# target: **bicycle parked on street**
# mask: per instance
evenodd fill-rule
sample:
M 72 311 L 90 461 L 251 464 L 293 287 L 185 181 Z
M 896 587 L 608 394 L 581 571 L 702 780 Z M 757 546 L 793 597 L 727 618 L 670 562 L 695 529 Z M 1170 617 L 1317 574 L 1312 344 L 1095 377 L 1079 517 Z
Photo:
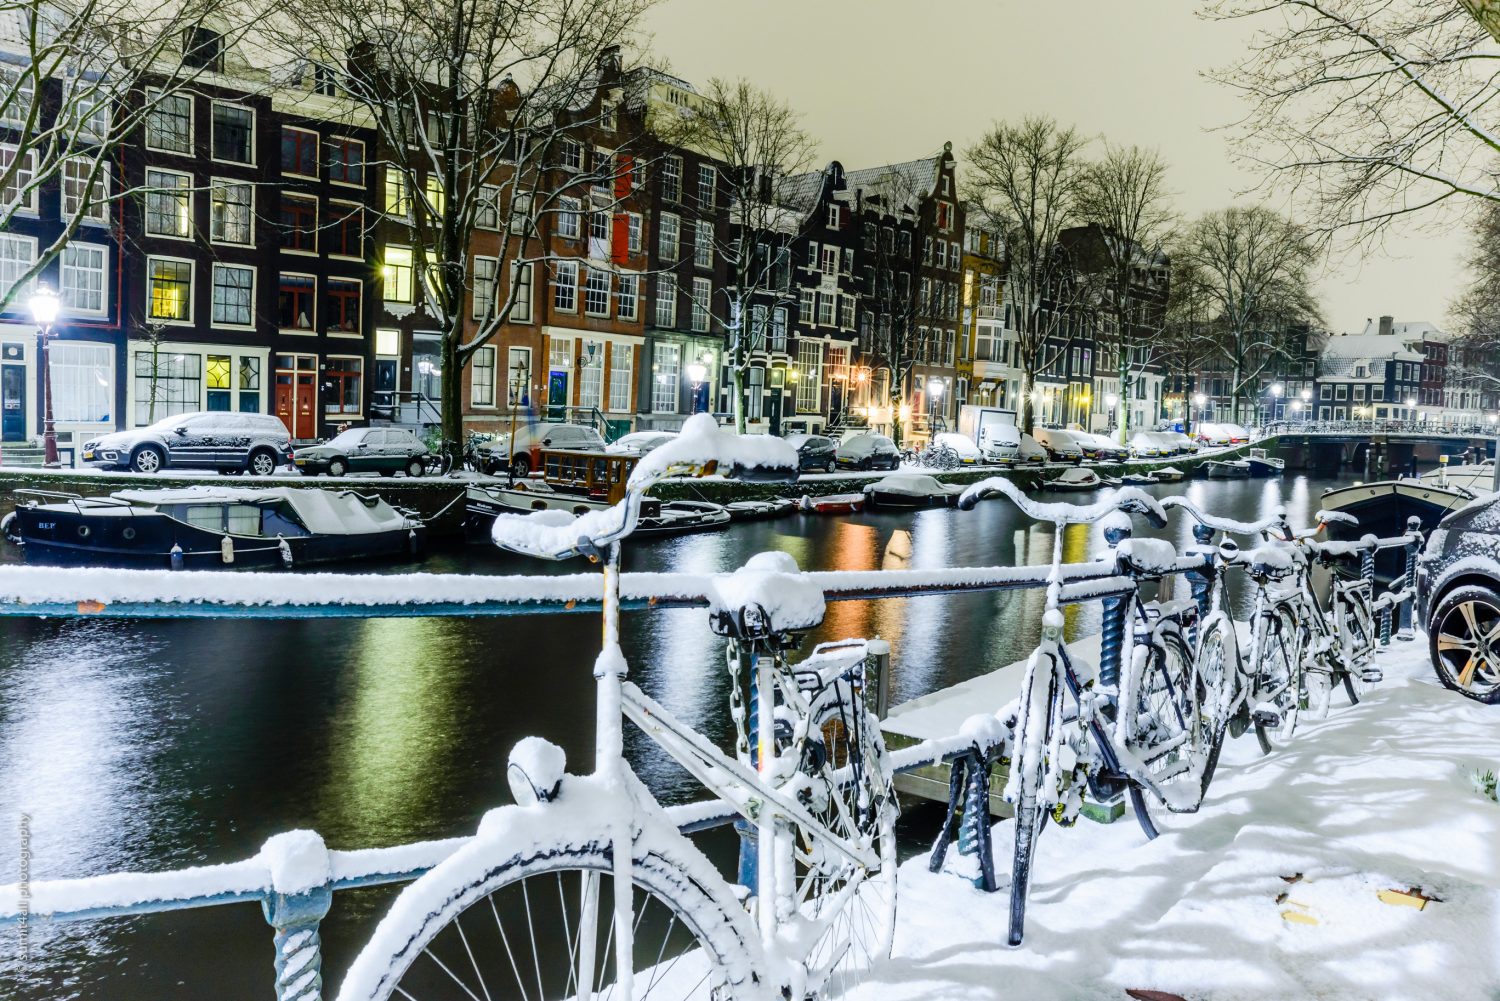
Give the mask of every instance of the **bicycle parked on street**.
M 798 637 L 823 620 L 823 596 L 783 553 L 764 554 L 719 582 L 709 604 L 712 628 L 728 638 L 736 750 L 728 755 L 626 679 L 627 663 L 619 642 L 621 541 L 635 529 L 645 491 L 664 476 L 720 473 L 749 478 L 794 479 L 798 463 L 794 450 L 773 438 L 747 443 L 701 426 L 641 459 L 620 505 L 576 518 L 552 512 L 500 517 L 493 536 L 502 547 L 555 560 L 583 554 L 603 566 L 603 646 L 595 665 L 598 698 L 595 771 L 587 776 L 566 775 L 562 750 L 537 738 L 524 739 L 510 755 L 507 776 L 517 804 L 486 813 L 477 838 L 402 892 L 349 972 L 339 998 L 575 998 L 840 996 L 891 946 L 895 906 L 895 793 L 879 726 L 863 701 L 866 646 L 862 640 L 821 645 L 799 664 L 789 660 Z M 685 836 L 624 760 L 623 715 L 720 799 L 702 805 L 739 814 L 750 838 L 741 855 L 741 887 L 731 886 Z

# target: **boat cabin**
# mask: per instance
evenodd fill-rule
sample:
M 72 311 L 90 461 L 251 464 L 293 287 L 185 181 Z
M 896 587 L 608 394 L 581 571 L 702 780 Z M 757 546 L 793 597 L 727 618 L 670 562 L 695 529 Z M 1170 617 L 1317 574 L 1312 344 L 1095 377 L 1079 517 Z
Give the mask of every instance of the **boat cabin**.
M 640 457 L 636 455 L 560 449 L 552 450 L 541 451 L 541 471 L 545 482 L 555 489 L 584 494 L 612 505 L 624 499 L 626 483 Z

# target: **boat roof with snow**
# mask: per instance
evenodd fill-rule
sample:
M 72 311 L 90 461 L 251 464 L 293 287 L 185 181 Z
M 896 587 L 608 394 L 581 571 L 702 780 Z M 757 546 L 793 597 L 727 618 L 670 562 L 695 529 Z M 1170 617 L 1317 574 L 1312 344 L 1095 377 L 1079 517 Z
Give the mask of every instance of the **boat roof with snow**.
M 271 488 L 261 489 L 195 486 L 191 487 L 160 489 L 131 489 L 114 492 L 111 497 L 133 504 L 165 509 L 193 506 L 253 505 L 260 507 L 271 505 L 286 505 L 309 531 L 316 534 L 348 535 L 384 532 L 409 527 L 411 520 L 378 496 L 360 494 L 352 490 L 333 491 L 314 488 Z

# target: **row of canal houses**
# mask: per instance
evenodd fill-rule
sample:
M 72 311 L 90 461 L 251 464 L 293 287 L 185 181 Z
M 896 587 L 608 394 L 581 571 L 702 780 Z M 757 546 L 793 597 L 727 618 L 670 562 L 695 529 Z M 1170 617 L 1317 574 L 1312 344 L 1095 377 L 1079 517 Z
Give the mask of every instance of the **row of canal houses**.
M 298 441 L 327 436 L 341 425 L 382 419 L 431 424 L 443 379 L 461 378 L 466 426 L 497 431 L 534 416 L 606 421 L 613 430 L 676 426 L 694 411 L 732 411 L 724 303 L 731 197 L 725 167 L 690 148 L 659 150 L 607 212 L 590 211 L 588 190 L 535 224 L 549 262 L 517 271 L 499 259 L 501 220 L 475 231 L 470 293 L 476 317 L 520 281 L 508 322 L 459 374 L 444 371 L 440 338 L 423 301 L 398 172 L 387 168 L 376 131 L 316 71 L 269 86 L 232 44 L 219 44 L 199 30 L 192 42 L 193 84 L 153 98 L 149 118 L 111 157 L 78 230 L 38 279 L 61 295 L 62 312 L 49 341 L 53 411 L 63 444 L 196 409 L 277 413 Z M 994 276 L 976 279 L 974 261 L 996 249 L 990 235 L 967 229 L 950 145 L 925 159 L 848 172 L 837 161 L 809 174 L 766 177 L 766 193 L 795 220 L 782 235 L 782 281 L 754 304 L 749 322 L 761 331 L 745 374 L 745 411 L 754 430 L 812 429 L 853 418 L 884 427 L 905 416 L 908 429 L 956 410 L 970 395 L 975 322 L 995 312 Z M 624 71 L 613 51 L 599 61 L 596 101 L 623 99 L 618 115 L 596 116 L 558 166 L 586 171 L 616 148 L 646 149 L 645 123 L 655 107 L 690 107 L 699 98 L 689 83 L 649 69 Z M 0 316 L 0 441 L 29 441 L 41 433 L 43 385 L 40 342 L 24 288 Z M 77 213 L 80 185 L 66 175 L 27 194 L 0 238 L 0 281 L 10 288 Z M 906 392 L 891 386 L 893 327 L 912 329 Z M 0 150 L 10 163 L 19 155 L 13 130 Z M 600 135 L 599 122 L 611 122 L 618 135 Z M 17 114 L 0 129 L 21 129 Z

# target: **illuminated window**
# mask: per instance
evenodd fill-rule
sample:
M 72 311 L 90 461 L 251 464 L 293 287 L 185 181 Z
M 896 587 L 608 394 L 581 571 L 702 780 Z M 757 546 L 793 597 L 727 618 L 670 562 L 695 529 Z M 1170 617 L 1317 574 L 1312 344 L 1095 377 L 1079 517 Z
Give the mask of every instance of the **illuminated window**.
M 148 258 L 149 290 L 149 318 L 170 321 L 191 321 L 192 262 Z
M 206 391 L 206 409 L 210 411 L 228 411 L 232 409 L 231 377 L 232 371 L 231 356 L 208 355 L 204 371 Z
M 390 302 L 411 303 L 413 290 L 413 254 L 411 249 L 405 247 L 387 246 L 383 271 L 385 301 Z

